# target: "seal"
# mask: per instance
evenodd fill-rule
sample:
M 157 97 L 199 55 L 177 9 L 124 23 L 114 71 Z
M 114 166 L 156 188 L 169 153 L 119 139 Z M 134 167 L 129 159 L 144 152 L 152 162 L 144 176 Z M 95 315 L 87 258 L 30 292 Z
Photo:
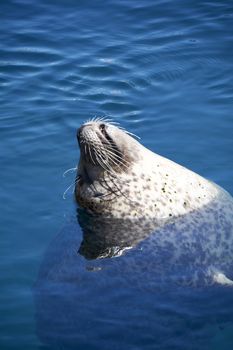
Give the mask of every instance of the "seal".
M 84 124 L 78 131 L 78 138 L 81 151 L 76 182 L 76 197 L 79 207 L 73 218 L 51 242 L 42 261 L 35 286 L 35 294 L 37 334 L 42 342 L 53 348 L 55 344 L 62 344 L 64 348 L 88 347 L 94 350 L 99 343 L 102 349 L 109 349 L 109 339 L 115 334 L 118 340 L 120 334 L 127 339 L 129 331 L 132 342 L 126 348 L 135 349 L 135 344 L 145 344 L 153 350 L 163 334 L 160 348 L 178 348 L 181 343 L 185 349 L 190 349 L 190 341 L 195 325 L 195 345 L 197 349 L 209 348 L 211 337 L 219 327 L 224 328 L 225 322 L 233 322 L 233 295 L 231 290 L 233 274 L 233 204 L 232 197 L 219 187 L 188 170 L 146 149 L 127 132 L 106 121 L 95 119 Z M 183 323 L 191 325 L 190 332 L 184 332 Z M 172 339 L 172 343 L 167 344 L 167 339 Z
M 152 152 L 143 146 L 126 131 L 110 123 L 100 119 L 94 119 L 81 126 L 78 130 L 77 135 L 80 148 L 80 158 L 75 193 L 78 204 L 90 212 L 108 217 L 134 219 L 146 218 L 155 220 L 158 224 L 166 222 L 201 208 L 220 197 L 222 202 L 226 200 L 231 201 L 231 197 L 218 186 L 193 172 L 171 161 Z
M 214 282 L 232 285 L 233 227 L 233 200 L 230 194 L 214 183 L 172 161 L 152 152 L 141 144 L 128 132 L 111 123 L 101 119 L 94 119 L 82 125 L 78 130 L 77 135 L 80 148 L 80 158 L 75 188 L 76 199 L 79 205 L 92 215 L 92 220 L 78 220 L 83 230 L 84 240 L 78 252 L 89 259 L 118 256 L 128 249 L 137 245 L 146 238 L 146 247 L 149 241 L 148 255 L 161 269 L 167 277 L 177 266 L 176 277 L 182 275 L 187 280 L 204 280 L 207 284 Z M 170 264 L 167 270 L 164 265 L 165 259 Z M 203 271 L 203 279 L 199 278 Z M 166 253 L 169 252 L 169 260 Z

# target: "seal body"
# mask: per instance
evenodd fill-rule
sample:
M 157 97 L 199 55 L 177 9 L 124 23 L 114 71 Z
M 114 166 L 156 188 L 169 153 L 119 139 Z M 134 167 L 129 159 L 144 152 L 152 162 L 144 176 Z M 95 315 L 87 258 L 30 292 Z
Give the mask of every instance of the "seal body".
M 76 189 L 76 198 L 79 205 L 98 218 L 87 227 L 83 227 L 84 239 L 80 252 L 87 257 L 110 257 L 116 255 L 128 248 L 137 245 L 152 233 L 149 250 L 154 254 L 147 254 L 156 262 L 156 266 L 162 266 L 163 275 L 169 276 L 177 266 L 176 278 L 179 274 L 190 280 L 196 274 L 203 274 L 205 281 L 209 274 L 211 281 L 233 284 L 232 279 L 233 233 L 233 199 L 225 190 L 195 173 L 171 161 L 152 152 L 143 146 L 123 130 L 113 125 L 95 120 L 83 125 L 78 132 L 78 138 L 81 152 L 78 170 L 78 179 Z M 165 260 L 169 262 L 169 269 L 165 270 Z M 107 248 L 103 248 L 106 242 L 113 242 Z M 169 251 L 169 258 L 164 259 L 165 253 Z M 106 220 L 110 220 L 110 224 L 105 225 Z M 96 236 L 97 245 L 93 241 Z M 102 240 L 104 244 L 99 244 Z
M 51 243 L 41 265 L 35 289 L 37 333 L 43 343 L 53 347 L 58 343 L 67 348 L 85 348 L 96 349 L 96 344 L 101 344 L 101 349 L 110 349 L 109 339 L 116 333 L 117 347 L 126 347 L 118 341 L 131 329 L 132 344 L 127 344 L 127 348 L 133 350 L 142 344 L 153 350 L 157 347 L 163 349 L 171 348 L 178 349 L 209 349 L 209 339 L 224 322 L 233 322 L 232 301 L 233 258 L 233 198 L 221 188 L 177 164 L 151 152 L 122 130 L 101 120 L 94 120 L 83 125 L 78 132 L 78 139 L 81 151 L 76 184 L 76 199 L 79 204 L 78 215 Z M 190 324 L 190 332 L 184 332 L 183 324 Z M 165 343 L 158 342 L 162 335 Z M 228 306 L 224 311 L 223 305 Z
M 86 208 L 90 212 L 114 218 L 136 219 L 141 218 L 151 219 L 160 225 L 206 206 L 214 201 L 218 203 L 217 198 L 221 198 L 220 206 L 226 206 L 225 210 L 229 212 L 227 201 L 232 204 L 232 198 L 221 188 L 191 171 L 171 161 L 152 152 L 143 146 L 124 131 L 111 124 L 95 121 L 84 124 L 78 133 L 81 154 L 78 170 L 78 182 L 76 188 L 76 199 L 80 206 Z M 216 211 L 220 210 L 218 205 Z M 225 214 L 229 216 L 230 212 Z

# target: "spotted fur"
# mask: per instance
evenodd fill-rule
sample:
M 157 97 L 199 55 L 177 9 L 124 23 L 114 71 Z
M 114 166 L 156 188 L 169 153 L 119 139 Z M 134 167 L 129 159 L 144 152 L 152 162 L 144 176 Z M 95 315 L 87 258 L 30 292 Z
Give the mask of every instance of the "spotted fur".
M 76 186 L 76 198 L 79 205 L 94 213 L 119 219 L 123 216 L 128 219 L 149 218 L 162 222 L 181 216 L 205 206 L 216 198 L 222 190 L 214 184 L 185 168 L 148 150 L 124 131 L 114 125 L 101 121 L 96 120 L 85 123 L 79 130 L 78 135 L 81 154 L 78 170 L 78 175 L 81 179 Z M 104 135 L 101 130 L 104 124 Z M 100 159 L 98 163 L 98 154 L 101 154 Z

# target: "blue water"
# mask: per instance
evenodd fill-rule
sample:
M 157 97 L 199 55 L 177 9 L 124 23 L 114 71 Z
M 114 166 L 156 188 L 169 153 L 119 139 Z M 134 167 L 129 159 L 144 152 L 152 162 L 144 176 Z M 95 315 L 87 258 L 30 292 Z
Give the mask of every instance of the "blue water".
M 68 220 L 76 214 L 71 190 L 63 200 L 63 192 L 74 181 L 74 173 L 63 179 L 62 174 L 66 169 L 76 166 L 79 156 L 75 135 L 77 127 L 85 120 L 96 115 L 109 115 L 130 131 L 140 136 L 145 146 L 189 168 L 214 181 L 233 194 L 233 80 L 233 5 L 232 1 L 113 0 L 105 1 L 1 0 L 0 5 L 0 42 L 1 194 L 1 263 L 0 349 L 166 349 L 233 349 L 233 305 L 232 288 L 179 289 L 166 290 L 143 288 L 130 279 L 125 288 L 117 278 L 105 296 L 110 277 L 109 273 L 88 273 L 86 285 L 79 275 L 79 265 L 69 275 L 73 260 L 64 261 L 68 283 L 61 288 L 54 283 L 61 278 L 63 249 L 74 252 L 80 241 L 81 232 L 77 226 L 77 235 L 69 235 Z M 52 274 L 51 285 L 42 296 L 37 292 L 38 281 L 43 273 Z M 85 259 L 79 259 L 78 264 L 86 264 Z

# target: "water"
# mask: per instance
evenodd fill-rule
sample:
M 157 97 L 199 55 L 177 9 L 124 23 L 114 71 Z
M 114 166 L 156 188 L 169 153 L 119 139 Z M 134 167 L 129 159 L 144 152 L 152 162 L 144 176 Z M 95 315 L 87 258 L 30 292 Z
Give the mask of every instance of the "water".
M 37 300 L 35 289 L 39 271 L 54 265 L 64 249 L 75 249 L 80 240 L 80 230 L 73 237 L 67 227 L 63 236 L 58 235 L 69 219 L 75 215 L 75 207 L 71 193 L 63 201 L 62 194 L 74 178 L 72 174 L 63 179 L 63 171 L 76 165 L 79 155 L 75 137 L 77 127 L 85 120 L 95 115 L 110 115 L 130 131 L 140 135 L 145 146 L 213 180 L 233 194 L 233 156 L 232 119 L 233 97 L 232 79 L 233 63 L 233 5 L 231 1 L 119 1 L 64 1 L 2 0 L 0 6 L 1 183 L 1 308 L 1 349 L 47 349 L 51 348 L 120 349 L 197 349 L 231 349 L 233 344 L 232 312 L 232 289 L 212 288 L 199 291 L 191 288 L 184 293 L 181 289 L 149 290 L 127 285 L 120 288 L 121 276 L 112 284 L 107 297 L 104 283 L 108 283 L 108 274 L 90 274 L 91 288 L 85 290 L 82 284 L 70 283 L 68 289 L 54 286 L 54 303 L 45 302 L 52 308 L 48 320 L 42 308 L 44 300 Z M 86 263 L 84 257 L 74 271 L 73 279 L 77 280 L 79 269 Z M 65 268 L 72 268 L 72 258 Z M 96 299 L 91 302 L 96 289 Z

